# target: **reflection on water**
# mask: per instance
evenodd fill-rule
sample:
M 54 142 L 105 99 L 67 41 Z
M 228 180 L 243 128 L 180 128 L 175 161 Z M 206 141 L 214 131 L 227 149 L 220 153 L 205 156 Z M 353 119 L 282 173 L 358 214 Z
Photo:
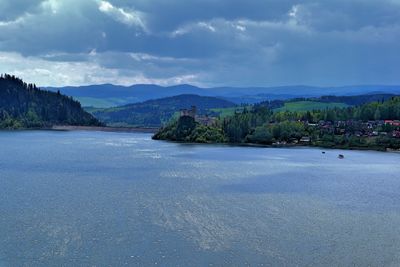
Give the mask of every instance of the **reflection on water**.
M 329 150 L 323 155 L 319 149 L 272 149 L 244 147 L 186 145 L 152 141 L 149 134 L 136 134 L 89 132 L 1 132 L 0 140 L 0 266 L 133 266 L 196 266 L 200 265 L 229 266 L 257 265 L 272 266 L 400 266 L 400 175 L 397 169 L 400 155 L 374 152 L 341 151 Z M 336 159 L 339 153 L 346 155 L 344 160 Z

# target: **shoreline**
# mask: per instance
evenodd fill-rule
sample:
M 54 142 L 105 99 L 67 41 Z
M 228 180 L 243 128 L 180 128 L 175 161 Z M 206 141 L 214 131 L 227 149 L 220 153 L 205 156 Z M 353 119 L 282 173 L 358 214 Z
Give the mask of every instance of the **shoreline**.
M 113 132 L 137 133 L 150 133 L 154 134 L 159 130 L 158 128 L 146 127 L 118 127 L 96 126 L 76 126 L 56 125 L 54 126 L 46 127 L 24 128 L 14 128 L 16 129 L 8 128 L 0 129 L 0 132 L 5 132 L 28 131 L 92 131 Z
M 57 125 L 47 129 L 47 130 L 62 131 L 92 131 L 113 132 L 117 132 L 134 133 L 138 132 L 139 133 L 155 133 L 160 129 L 156 128 L 136 127 L 118 127 L 96 126 L 69 126 Z
M 398 150 L 387 148 L 378 149 L 363 147 L 327 147 L 315 145 L 308 145 L 290 144 L 282 145 L 284 144 L 278 145 L 268 145 L 253 143 L 199 143 L 193 142 L 177 141 L 161 139 L 153 139 L 153 140 L 173 143 L 185 145 L 218 145 L 222 146 L 243 147 L 268 148 L 283 148 L 281 149 L 290 148 L 318 148 L 322 150 L 326 149 L 327 150 L 337 150 L 360 151 L 368 151 L 381 152 L 396 153 L 400 153 L 400 150 Z

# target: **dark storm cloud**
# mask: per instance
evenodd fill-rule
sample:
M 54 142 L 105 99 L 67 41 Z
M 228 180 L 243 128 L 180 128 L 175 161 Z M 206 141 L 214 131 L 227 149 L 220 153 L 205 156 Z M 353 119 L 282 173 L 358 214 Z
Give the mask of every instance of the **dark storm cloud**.
M 73 84 L 107 82 L 121 83 L 152 82 L 164 84 L 186 82 L 204 85 L 272 85 L 295 84 L 328 85 L 379 83 L 400 83 L 398 72 L 400 32 L 400 0 L 328 0 L 324 1 L 310 0 L 157 0 L 70 0 L 66 1 L 56 0 L 29 1 L 17 0 L 0 0 L 0 71 L 17 73 L 45 84 Z

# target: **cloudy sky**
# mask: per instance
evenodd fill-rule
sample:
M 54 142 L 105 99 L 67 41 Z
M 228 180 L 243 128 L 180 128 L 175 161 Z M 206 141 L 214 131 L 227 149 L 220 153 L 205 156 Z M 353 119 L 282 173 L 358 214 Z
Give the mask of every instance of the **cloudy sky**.
M 43 86 L 54 86 L 111 83 L 117 84 L 154 83 L 164 85 L 187 83 L 203 86 L 266 86 L 306 84 L 328 86 L 366 84 L 400 84 L 400 0 L 174 0 L 0 0 L 0 72 L 12 73 Z

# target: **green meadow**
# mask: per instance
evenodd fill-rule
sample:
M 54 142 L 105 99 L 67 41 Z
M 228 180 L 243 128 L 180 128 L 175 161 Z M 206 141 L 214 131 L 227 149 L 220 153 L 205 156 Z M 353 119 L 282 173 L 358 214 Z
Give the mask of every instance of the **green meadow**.
M 283 107 L 273 110 L 276 111 L 303 111 L 320 110 L 336 108 L 344 108 L 350 106 L 344 103 L 329 103 L 313 101 L 297 101 L 295 102 L 286 102 Z

